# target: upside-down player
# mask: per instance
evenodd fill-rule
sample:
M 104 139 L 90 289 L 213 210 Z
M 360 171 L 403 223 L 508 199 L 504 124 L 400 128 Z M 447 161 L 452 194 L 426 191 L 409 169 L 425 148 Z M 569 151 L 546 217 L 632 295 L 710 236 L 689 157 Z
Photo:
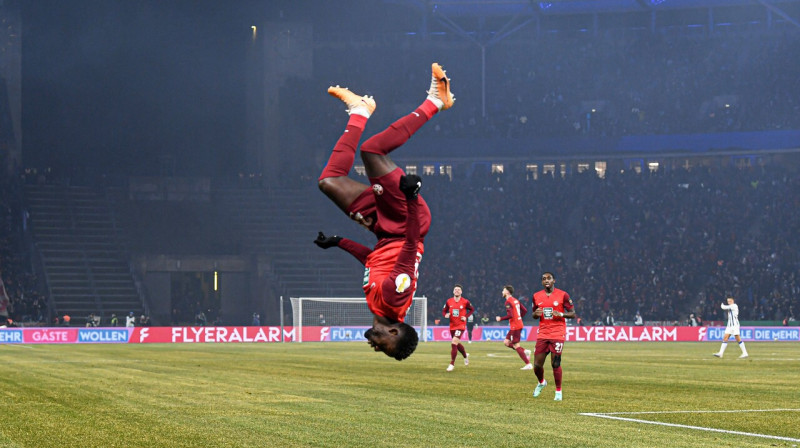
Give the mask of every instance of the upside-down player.
M 328 162 L 319 179 L 319 187 L 336 205 L 353 219 L 369 229 L 379 238 L 373 249 L 339 236 L 326 237 L 321 231 L 314 243 L 325 249 L 337 246 L 351 254 L 366 266 L 364 289 L 368 306 L 373 315 L 373 326 L 364 334 L 372 348 L 400 361 L 411 355 L 417 346 L 418 336 L 414 328 L 403 322 L 412 301 L 418 274 L 418 266 L 424 251 L 423 240 L 429 229 L 431 218 L 429 207 L 417 194 L 422 183 L 418 176 L 405 174 L 389 157 L 389 153 L 403 144 L 436 113 L 452 106 L 454 98 L 450 90 L 450 82 L 439 64 L 433 63 L 431 84 L 426 100 L 412 113 L 401 118 L 385 130 L 365 141 L 361 146 L 361 158 L 371 185 L 367 185 L 347 177 L 354 161 L 356 149 L 368 119 L 377 107 L 374 98 L 360 96 L 342 87 L 329 87 L 328 92 L 345 103 L 350 116 L 346 129 L 335 145 Z
M 542 274 L 541 282 L 544 289 L 533 294 L 533 317 L 539 319 L 538 335 L 534 353 L 534 371 L 538 380 L 538 384 L 533 393 L 533 397 L 538 397 L 547 384 L 544 378 L 544 362 L 548 354 L 551 353 L 551 364 L 556 388 L 554 401 L 562 401 L 562 377 L 561 358 L 566 336 L 566 319 L 575 317 L 575 309 L 569 294 L 562 290 L 554 288 L 555 280 L 554 273 L 546 272 Z
M 467 320 L 474 312 L 474 308 L 467 298 L 462 297 L 463 287 L 459 284 L 455 284 L 453 291 L 453 296 L 447 300 L 442 310 L 442 314 L 444 318 L 449 319 L 449 327 L 452 338 L 451 343 L 451 361 L 446 370 L 448 372 L 454 370 L 454 365 L 457 353 L 461 353 L 464 359 L 465 366 L 469 365 L 469 356 L 460 340 L 466 331 L 467 327 Z
M 503 317 L 496 316 L 496 321 L 509 320 L 509 331 L 504 341 L 504 345 L 509 348 L 515 350 L 520 357 L 526 364 L 520 370 L 531 370 L 533 367 L 530 362 L 530 350 L 527 350 L 520 346 L 521 334 L 524 325 L 522 318 L 526 315 L 527 310 L 523 304 L 517 299 L 513 297 L 514 288 L 510 285 L 506 285 L 501 292 L 505 300 L 505 307 L 507 311 L 507 315 Z

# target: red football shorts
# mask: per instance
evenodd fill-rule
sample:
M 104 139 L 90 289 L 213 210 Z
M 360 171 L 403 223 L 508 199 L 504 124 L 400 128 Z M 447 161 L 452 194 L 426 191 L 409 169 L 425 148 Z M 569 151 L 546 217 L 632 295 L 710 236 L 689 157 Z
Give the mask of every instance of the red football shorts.
M 534 354 L 549 353 L 560 355 L 562 352 L 565 340 L 539 339 L 537 339 Z
M 370 178 L 371 186 L 365 189 L 350 205 L 346 211 L 352 219 L 357 220 L 357 215 L 372 219 L 370 230 L 378 235 L 390 235 L 401 236 L 405 235 L 406 207 L 406 200 L 404 195 L 399 189 L 399 182 L 404 172 L 399 167 L 383 176 L 375 178 Z M 431 211 L 421 195 L 419 201 L 419 214 L 420 234 L 421 238 L 425 237 L 429 231 L 431 220 Z
M 522 329 L 517 329 L 515 330 L 509 330 L 509 331 L 506 336 L 506 339 L 510 341 L 512 345 L 520 342 Z

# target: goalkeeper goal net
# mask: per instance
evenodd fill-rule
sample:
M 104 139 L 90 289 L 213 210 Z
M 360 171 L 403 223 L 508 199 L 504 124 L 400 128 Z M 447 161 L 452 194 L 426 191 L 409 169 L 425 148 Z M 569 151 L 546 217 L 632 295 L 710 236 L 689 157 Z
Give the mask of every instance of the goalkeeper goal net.
M 367 305 L 365 298 L 303 297 L 290 297 L 291 301 L 294 327 L 297 341 L 302 343 L 302 326 L 364 326 L 371 327 L 373 323 L 373 315 Z M 427 341 L 427 298 L 423 296 L 413 298 L 404 322 L 418 329 L 420 340 Z

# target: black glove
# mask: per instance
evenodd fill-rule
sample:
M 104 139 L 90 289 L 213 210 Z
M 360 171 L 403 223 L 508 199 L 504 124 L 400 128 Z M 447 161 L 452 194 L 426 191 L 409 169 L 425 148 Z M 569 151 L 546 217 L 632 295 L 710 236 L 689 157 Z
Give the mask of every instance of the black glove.
M 326 249 L 337 246 L 342 239 L 342 237 L 336 236 L 326 237 L 323 232 L 319 232 L 317 238 L 313 241 L 317 246 L 321 248 Z
M 411 174 L 413 175 L 405 175 L 401 177 L 399 186 L 400 190 L 405 194 L 406 199 L 415 199 L 417 196 L 421 187 L 421 179 L 419 176 Z

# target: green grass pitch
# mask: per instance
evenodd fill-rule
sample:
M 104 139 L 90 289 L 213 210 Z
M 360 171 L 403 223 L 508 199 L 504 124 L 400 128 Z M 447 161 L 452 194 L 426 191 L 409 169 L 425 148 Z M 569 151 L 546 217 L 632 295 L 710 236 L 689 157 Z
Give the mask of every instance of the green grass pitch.
M 791 447 L 800 445 L 800 344 L 794 343 L 747 343 L 751 358 L 739 361 L 737 344 L 731 343 L 723 360 L 711 357 L 719 343 L 567 343 L 564 355 L 564 402 L 553 402 L 554 385 L 549 363 L 544 372 L 550 383 L 538 399 L 530 396 L 536 380 L 532 371 L 519 371 L 522 363 L 515 353 L 496 341 L 466 344 L 472 363 L 466 368 L 459 354 L 454 372 L 448 372 L 450 343 L 421 343 L 414 356 L 400 363 L 370 349 L 366 343 L 51 345 L 18 346 L 0 345 L 0 447 L 310 447 L 462 447 Z M 615 420 L 584 414 L 609 414 L 637 421 Z

